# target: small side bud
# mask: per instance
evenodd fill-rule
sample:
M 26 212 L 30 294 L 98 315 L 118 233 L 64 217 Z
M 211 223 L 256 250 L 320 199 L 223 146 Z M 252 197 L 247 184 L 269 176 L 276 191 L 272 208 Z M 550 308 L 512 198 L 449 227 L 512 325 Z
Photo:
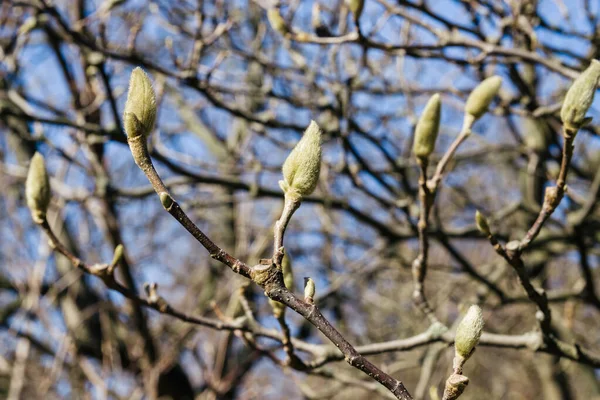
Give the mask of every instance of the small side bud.
M 159 193 L 159 198 L 162 205 L 165 210 L 169 211 L 174 202 L 173 198 L 171 197 L 169 193 L 163 192 Z
M 157 108 L 155 95 L 150 78 L 141 68 L 137 67 L 131 73 L 127 98 L 124 111 L 124 128 L 127 135 L 131 138 L 142 136 L 147 136 L 153 129 L 156 117 Z
M 413 150 L 417 158 L 427 158 L 430 156 L 434 149 L 439 130 L 441 113 L 441 104 L 440 95 L 436 93 L 430 99 L 424 109 L 416 126 L 414 144 Z
M 119 263 L 123 257 L 124 249 L 123 245 L 122 244 L 118 244 L 114 251 L 113 258 L 111 262 L 111 265 L 115 265 Z
M 457 329 L 455 339 L 455 352 L 456 357 L 462 360 L 461 364 L 469 358 L 473 352 L 475 347 L 478 343 L 481 336 L 484 324 L 481 308 L 476 305 L 472 305 L 465 316 L 460 323 Z
M 282 168 L 284 180 L 279 182 L 280 186 L 287 197 L 301 198 L 310 195 L 315 189 L 317 185 L 319 177 L 321 162 L 321 130 L 315 121 L 311 121 L 302 138 L 294 148 L 287 158 Z
M 566 131 L 577 132 L 583 126 L 591 120 L 585 116 L 592 104 L 600 77 L 600 61 L 596 60 L 592 60 L 590 66 L 577 77 L 571 86 L 567 93 L 562 107 L 560 116 Z
M 40 153 L 36 152 L 31 160 L 25 186 L 25 190 L 27 205 L 30 210 L 33 221 L 38 224 L 42 224 L 46 217 L 47 210 L 50 200 L 51 193 L 49 179 L 45 165 L 45 161 L 43 156 Z
M 281 264 L 282 266 L 282 271 L 285 285 L 287 289 L 293 292 L 294 285 L 294 281 L 291 263 L 289 256 L 285 253 Z M 280 302 L 270 299 L 269 298 L 269 303 L 273 309 L 273 313 L 276 318 L 282 317 L 285 313 L 286 306 Z
M 364 8 L 364 0 L 347 0 L 346 2 L 348 6 L 348 7 L 354 16 L 355 21 L 359 20 Z
M 480 232 L 487 236 L 489 236 L 491 233 L 487 219 L 478 209 L 476 212 L 475 218 L 477 227 Z
M 502 82 L 502 78 L 496 75 L 488 78 L 483 81 L 470 93 L 465 106 L 465 112 L 470 115 L 476 120 L 478 119 L 486 113 L 490 104 L 498 93 Z
M 305 281 L 304 296 L 306 302 L 312 304 L 314 303 L 314 297 L 316 289 L 314 281 L 310 278 L 305 276 L 304 281 Z
M 279 8 L 274 7 L 267 10 L 267 17 L 270 24 L 273 30 L 284 36 L 286 36 L 290 31 L 289 27 L 284 19 L 281 14 Z

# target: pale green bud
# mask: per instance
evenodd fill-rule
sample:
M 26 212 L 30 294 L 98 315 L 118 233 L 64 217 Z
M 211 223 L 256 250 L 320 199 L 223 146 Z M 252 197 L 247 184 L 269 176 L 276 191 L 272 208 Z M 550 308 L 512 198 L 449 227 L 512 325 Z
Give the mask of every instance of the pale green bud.
M 319 177 L 321 161 L 321 130 L 315 121 L 311 121 L 303 136 L 286 159 L 282 169 L 284 180 L 279 182 L 281 188 L 287 196 L 302 198 L 311 194 L 315 189 L 317 185 Z
M 475 120 L 479 118 L 488 111 L 488 108 L 494 98 L 498 93 L 503 79 L 499 76 L 492 76 L 483 81 L 470 93 L 465 106 L 465 112 L 473 116 Z
M 25 186 L 26 201 L 31 213 L 32 218 L 35 223 L 40 224 L 45 220 L 47 210 L 50 200 L 51 193 L 50 188 L 49 178 L 46 170 L 44 157 L 40 153 L 36 152 L 31 160 Z
M 267 12 L 267 17 L 270 24 L 273 30 L 285 36 L 289 32 L 289 28 L 287 24 L 281 14 L 279 8 L 270 8 Z
M 355 20 L 359 19 L 363 11 L 364 7 L 364 0 L 346 0 L 347 4 L 351 12 L 353 13 Z
M 136 67 L 131 74 L 127 99 L 124 112 L 124 126 L 126 134 L 131 138 L 141 136 L 147 136 L 153 129 L 156 117 L 157 109 L 155 95 L 150 78 L 141 68 Z
M 285 285 L 289 290 L 293 292 L 294 286 L 294 279 L 293 275 L 291 262 L 289 256 L 285 252 L 282 262 L 282 271 Z M 285 305 L 269 298 L 269 302 L 272 307 L 274 315 L 278 318 L 284 314 L 286 309 Z
M 115 265 L 120 262 L 123 257 L 124 252 L 124 248 L 122 244 L 120 244 L 115 248 L 111 265 Z
M 484 324 L 481 308 L 476 305 L 472 305 L 465 316 L 460 323 L 457 329 L 455 339 L 455 348 L 456 356 L 465 360 L 469 358 L 478 342 L 481 336 Z
M 489 236 L 491 232 L 490 231 L 489 225 L 487 220 L 485 216 L 478 210 L 477 209 L 475 218 L 477 227 L 479 231 L 487 236 Z
M 316 287 L 314 282 L 311 278 L 307 277 L 305 279 L 305 284 L 304 293 L 305 301 L 312 304 L 314 301 L 314 296 L 316 291 Z
M 526 146 L 530 149 L 537 152 L 542 152 L 547 148 L 547 144 L 546 135 L 543 123 L 532 118 L 525 117 L 523 121 L 524 131 L 524 141 Z
M 436 93 L 430 99 L 424 109 L 416 126 L 414 144 L 413 150 L 417 158 L 427 158 L 433 152 L 438 134 L 440 125 L 441 105 L 440 95 Z
M 586 118 L 586 114 L 593 101 L 600 77 L 600 62 L 597 60 L 592 60 L 590 66 L 577 77 L 571 86 L 566 95 L 561 111 L 561 118 L 566 130 L 576 131 L 591 120 Z

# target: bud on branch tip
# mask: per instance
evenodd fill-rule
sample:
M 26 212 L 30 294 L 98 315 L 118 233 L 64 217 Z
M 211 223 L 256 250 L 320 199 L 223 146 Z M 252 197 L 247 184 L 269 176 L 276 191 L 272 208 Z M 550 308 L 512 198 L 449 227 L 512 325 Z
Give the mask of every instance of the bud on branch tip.
M 436 93 L 430 99 L 424 109 L 416 126 L 414 144 L 413 150 L 417 158 L 428 158 L 434 149 L 439 130 L 441 113 L 441 104 L 440 95 Z
M 457 329 L 455 339 L 455 348 L 456 356 L 465 360 L 469 358 L 478 342 L 481 336 L 484 324 L 481 308 L 476 305 L 472 305 L 465 316 L 460 323 Z
M 289 28 L 287 25 L 278 8 L 274 7 L 267 10 L 267 17 L 272 29 L 280 34 L 285 36 L 289 32 Z
M 354 16 L 355 20 L 358 20 L 363 12 L 365 0 L 347 0 L 347 4 L 350 10 Z
M 147 136 L 153 129 L 156 117 L 157 109 L 155 95 L 150 78 L 140 67 L 136 67 L 131 74 L 128 93 L 124 113 L 124 128 L 127 135 L 131 138 L 141 136 Z
M 305 284 L 304 293 L 305 301 L 311 304 L 314 302 L 314 297 L 316 289 L 314 281 L 310 278 L 309 277 L 305 277 Z
M 49 178 L 46 170 L 44 157 L 40 153 L 36 152 L 31 160 L 28 173 L 26 180 L 26 201 L 34 222 L 40 225 L 45 220 L 47 210 L 51 197 Z
M 502 78 L 496 75 L 488 78 L 483 81 L 470 93 L 465 106 L 465 112 L 468 114 L 473 116 L 475 120 L 478 119 L 486 113 L 490 104 L 498 93 L 502 82 Z
M 564 100 L 560 116 L 566 130 L 577 132 L 583 126 L 591 120 L 585 115 L 592 104 L 600 77 L 600 61 L 594 59 L 588 68 L 577 77 L 569 89 Z
M 317 185 L 319 177 L 321 161 L 321 130 L 315 121 L 311 121 L 303 136 L 286 159 L 282 169 L 284 180 L 279 183 L 286 196 L 300 198 L 310 195 L 315 189 Z
M 491 232 L 489 226 L 487 219 L 479 210 L 478 211 L 477 209 L 475 218 L 477 227 L 479 231 L 487 236 L 489 236 Z

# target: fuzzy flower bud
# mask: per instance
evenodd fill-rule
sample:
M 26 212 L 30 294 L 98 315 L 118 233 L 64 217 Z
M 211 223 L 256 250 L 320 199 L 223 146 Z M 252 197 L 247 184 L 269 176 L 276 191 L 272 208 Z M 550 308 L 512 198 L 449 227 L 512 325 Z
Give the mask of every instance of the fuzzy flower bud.
M 282 169 L 284 180 L 278 182 L 286 196 L 290 196 L 290 198 L 300 198 L 310 195 L 315 189 L 317 185 L 319 177 L 321 161 L 321 130 L 315 121 L 311 121 L 303 136 L 286 159 Z
M 472 305 L 465 316 L 460 323 L 457 329 L 455 339 L 455 349 L 456 357 L 466 361 L 471 355 L 481 336 L 484 324 L 481 308 L 476 305 Z
M 45 220 L 47 210 L 51 197 L 49 178 L 46 170 L 44 157 L 40 153 L 36 152 L 32 158 L 26 180 L 25 192 L 27 205 L 30 210 L 32 218 L 35 223 L 40 224 Z
M 488 78 L 483 81 L 470 93 L 465 106 L 465 112 L 470 115 L 476 120 L 488 111 L 489 106 L 498 92 L 502 83 L 502 78 L 496 75 Z
M 575 132 L 584 125 L 590 121 L 586 114 L 593 101 L 600 77 L 600 61 L 596 60 L 592 60 L 590 66 L 577 77 L 571 86 L 566 95 L 561 111 L 561 118 L 566 130 L 574 131 Z
M 413 150 L 417 158 L 427 158 L 433 152 L 439 129 L 441 112 L 441 104 L 440 95 L 436 93 L 430 99 L 424 109 L 416 126 L 414 144 Z
M 124 126 L 126 134 L 131 138 L 142 136 L 146 136 L 150 133 L 154 126 L 157 111 L 155 95 L 150 78 L 141 68 L 136 67 L 131 74 L 127 99 L 124 112 Z
M 475 218 L 477 227 L 479 231 L 487 236 L 489 236 L 491 232 L 489 226 L 487 219 L 479 210 L 478 211 L 477 209 Z

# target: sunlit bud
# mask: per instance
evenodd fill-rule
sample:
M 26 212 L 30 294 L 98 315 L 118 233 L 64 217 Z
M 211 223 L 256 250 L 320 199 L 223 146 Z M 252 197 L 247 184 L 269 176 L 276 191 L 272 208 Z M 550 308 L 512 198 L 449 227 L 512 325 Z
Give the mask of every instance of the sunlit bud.
M 110 264 L 115 265 L 120 262 L 123 257 L 124 249 L 122 244 L 118 244 L 114 251 L 112 263 Z
M 492 76 L 483 81 L 470 93 L 465 106 L 465 112 L 473 116 L 475 120 L 479 118 L 488 111 L 488 108 L 494 98 L 498 93 L 503 79 L 499 76 Z
M 317 185 L 319 177 L 321 161 L 321 130 L 316 122 L 312 121 L 303 136 L 286 159 L 282 169 L 284 179 L 278 183 L 287 197 L 300 199 L 311 194 L 315 189 Z
M 40 153 L 36 152 L 32 158 L 26 180 L 26 200 L 34 222 L 40 225 L 45 220 L 47 210 L 51 197 L 49 178 L 46 170 L 44 157 Z
M 281 14 L 279 8 L 270 8 L 267 12 L 267 16 L 270 24 L 273 30 L 285 36 L 289 32 L 289 28 L 287 24 Z
M 433 152 L 438 134 L 440 125 L 441 105 L 440 95 L 436 93 L 430 99 L 424 109 L 416 126 L 415 133 L 414 145 L 413 149 L 416 157 L 421 158 L 427 158 Z
M 305 278 L 305 284 L 304 293 L 305 301 L 312 304 L 314 301 L 314 297 L 316 289 L 314 281 L 310 278 L 306 277 L 308 278 Z
M 364 7 L 364 0 L 346 0 L 347 4 L 351 12 L 353 13 L 355 20 L 359 19 L 363 11 Z
M 479 231 L 487 236 L 491 235 L 490 234 L 490 230 L 488 222 L 485 216 L 478 210 L 477 209 L 475 218 L 477 227 Z
M 460 323 L 457 329 L 455 339 L 455 352 L 457 357 L 460 357 L 465 360 L 469 358 L 478 342 L 481 336 L 484 324 L 481 308 L 476 305 L 472 305 L 465 316 Z
M 145 72 L 141 68 L 136 67 L 131 74 L 127 99 L 124 112 L 124 126 L 126 134 L 131 138 L 142 136 L 146 136 L 150 133 L 154 126 L 157 111 L 155 95 L 151 81 Z
M 581 127 L 590 122 L 591 118 L 586 117 L 586 113 L 592 104 L 600 77 L 600 61 L 596 60 L 592 60 L 590 66 L 578 76 L 573 83 L 567 93 L 561 111 L 561 118 L 564 125 L 565 129 L 576 132 Z

